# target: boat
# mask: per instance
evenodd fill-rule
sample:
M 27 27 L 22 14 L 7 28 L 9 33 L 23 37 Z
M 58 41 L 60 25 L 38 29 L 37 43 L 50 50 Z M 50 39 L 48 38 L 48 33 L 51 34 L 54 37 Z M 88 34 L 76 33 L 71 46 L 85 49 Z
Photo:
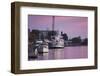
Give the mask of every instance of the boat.
M 49 48 L 51 49 L 52 48 L 64 48 L 64 39 L 60 36 L 54 36 L 49 44 Z
M 36 47 L 32 44 L 34 43 L 29 43 L 28 46 L 28 50 L 29 54 L 28 52 L 28 58 L 29 60 L 37 58 L 38 52 L 36 48 L 35 50 Z
M 49 51 L 48 47 L 48 43 L 45 39 L 44 41 L 37 41 L 36 44 L 37 48 L 36 48 L 39 54 L 40 53 L 48 53 Z
M 51 37 L 51 39 L 49 45 L 50 50 L 52 48 L 64 48 L 64 40 L 61 34 L 57 33 L 57 34 L 54 35 L 54 33 Z M 53 15 L 53 22 L 52 27 L 52 31 L 55 32 L 54 22 L 55 18 Z M 57 32 L 57 31 L 56 30 L 56 32 Z

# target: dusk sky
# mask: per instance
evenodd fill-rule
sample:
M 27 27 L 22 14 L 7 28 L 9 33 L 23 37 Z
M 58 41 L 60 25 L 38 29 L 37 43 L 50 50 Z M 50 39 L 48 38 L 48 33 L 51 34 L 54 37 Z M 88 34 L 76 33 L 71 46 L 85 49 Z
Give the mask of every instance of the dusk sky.
M 68 37 L 70 38 L 74 37 L 81 36 L 81 38 L 87 38 L 88 32 L 88 18 L 86 17 L 82 17 L 68 16 L 55 16 L 55 25 L 54 23 L 55 27 L 55 31 L 56 29 L 58 32 L 58 29 L 60 33 L 62 31 L 66 33 L 67 33 Z M 33 29 L 44 30 L 48 30 L 46 29 L 51 30 L 52 30 L 52 18 L 54 17 L 50 16 L 38 15 L 28 15 L 28 27 L 31 31 Z

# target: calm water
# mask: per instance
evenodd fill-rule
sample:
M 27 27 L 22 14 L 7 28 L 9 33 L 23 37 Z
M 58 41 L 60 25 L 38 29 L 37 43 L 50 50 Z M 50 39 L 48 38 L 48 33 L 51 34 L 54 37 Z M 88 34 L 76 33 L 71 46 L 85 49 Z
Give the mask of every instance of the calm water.
M 73 46 L 75 47 L 71 46 L 73 47 L 66 47 L 62 49 L 50 49 L 48 53 L 39 54 L 37 58 L 31 59 L 29 60 L 48 60 L 61 59 L 73 59 L 86 58 L 88 57 L 88 50 L 87 46 Z

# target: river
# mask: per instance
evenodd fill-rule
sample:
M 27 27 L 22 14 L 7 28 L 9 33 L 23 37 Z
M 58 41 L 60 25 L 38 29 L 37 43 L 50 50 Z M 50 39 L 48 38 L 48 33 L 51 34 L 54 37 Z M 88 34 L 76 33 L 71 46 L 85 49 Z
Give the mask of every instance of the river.
M 86 58 L 88 57 L 88 47 L 86 46 L 72 46 L 68 47 L 64 47 L 63 49 L 49 49 L 49 52 L 47 53 L 43 53 L 38 55 L 37 58 L 31 59 L 29 60 L 49 60 L 62 59 L 73 59 Z

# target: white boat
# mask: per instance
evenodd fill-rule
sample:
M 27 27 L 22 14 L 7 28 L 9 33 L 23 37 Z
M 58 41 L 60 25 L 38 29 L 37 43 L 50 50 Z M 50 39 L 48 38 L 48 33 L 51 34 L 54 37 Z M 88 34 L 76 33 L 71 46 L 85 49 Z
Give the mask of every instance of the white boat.
M 64 48 L 64 39 L 60 36 L 54 36 L 50 43 L 49 44 L 49 48 Z
M 39 54 L 40 53 L 47 53 L 49 51 L 48 48 L 48 43 L 45 41 L 37 41 L 36 46 L 37 44 L 37 48 L 36 48 Z
M 48 45 L 43 44 L 42 46 L 42 50 L 41 48 L 42 52 L 47 53 L 49 52 L 48 47 Z
M 58 34 L 52 36 L 51 38 L 51 42 L 49 44 L 49 48 L 64 48 L 64 40 L 62 36 L 60 36 L 62 35 L 58 33 Z M 53 19 L 52 23 L 53 21 L 52 26 L 52 31 L 54 32 L 55 31 L 55 27 L 54 23 L 55 21 L 55 17 L 53 15 Z

